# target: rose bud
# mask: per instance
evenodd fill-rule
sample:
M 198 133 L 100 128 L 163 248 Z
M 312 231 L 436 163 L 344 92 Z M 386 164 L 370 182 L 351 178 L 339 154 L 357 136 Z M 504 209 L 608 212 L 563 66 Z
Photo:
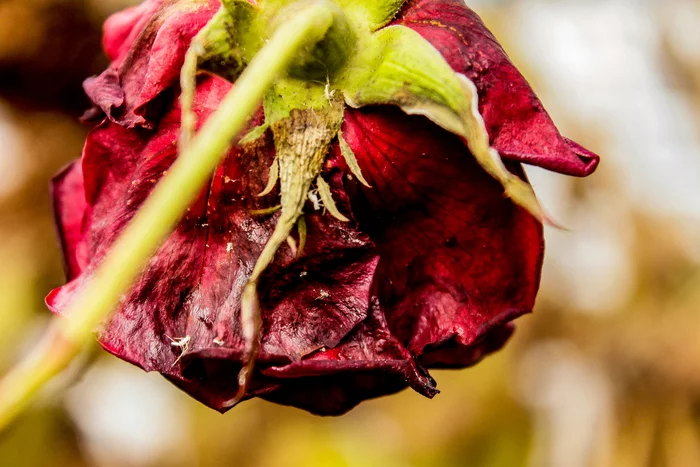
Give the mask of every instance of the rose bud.
M 224 411 L 243 399 L 258 397 L 321 414 L 341 414 L 366 399 L 399 391 L 409 386 L 430 398 L 437 393 L 429 368 L 464 368 L 502 347 L 513 332 L 512 320 L 533 309 L 542 266 L 544 214 L 522 171 L 522 162 L 569 175 L 586 176 L 597 167 L 598 157 L 560 135 L 539 100 L 475 13 L 460 0 L 337 1 L 331 4 L 335 19 L 331 30 L 315 49 L 305 52 L 267 94 L 246 135 L 235 142 L 206 187 L 99 332 L 99 341 L 107 351 L 148 371 L 157 371 L 209 407 Z M 59 314 L 87 279 L 189 140 L 197 125 L 206 121 L 274 29 L 298 4 L 288 1 L 199 0 L 149 1 L 113 16 L 106 22 L 104 45 L 113 65 L 100 76 L 87 80 L 85 87 L 95 106 L 89 116 L 100 121 L 89 136 L 81 159 L 58 175 L 52 184 L 56 216 L 70 283 L 50 293 L 46 303 Z

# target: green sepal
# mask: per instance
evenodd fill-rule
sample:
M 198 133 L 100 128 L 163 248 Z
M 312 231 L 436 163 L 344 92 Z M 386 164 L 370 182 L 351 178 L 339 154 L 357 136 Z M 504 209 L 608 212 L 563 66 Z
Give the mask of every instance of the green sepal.
M 262 47 L 262 37 L 260 30 L 262 26 L 258 20 L 259 15 L 256 7 L 244 0 L 221 0 L 222 7 L 196 37 L 192 46 L 198 58 L 198 68 L 223 77 L 234 82 L 254 55 Z
M 341 100 L 335 100 L 325 109 L 316 110 L 312 108 L 303 110 L 294 109 L 288 117 L 280 119 L 271 125 L 275 143 L 276 155 L 279 165 L 280 191 L 283 215 L 294 216 L 294 223 L 302 212 L 310 186 L 321 172 L 332 141 L 339 131 L 343 120 L 343 105 Z
M 336 0 L 346 13 L 355 23 L 366 25 L 370 31 L 375 31 L 392 21 L 400 11 L 406 0 L 367 0 L 363 1 L 353 0 Z
M 346 64 L 349 56 L 353 53 L 357 40 L 355 28 L 351 24 L 346 13 L 335 0 L 312 0 L 272 2 L 265 0 L 262 4 L 263 16 L 269 17 L 267 24 L 268 32 L 272 32 L 290 17 L 294 17 L 298 11 L 307 8 L 308 4 L 314 3 L 325 6 L 333 15 L 332 24 L 325 34 L 317 40 L 311 38 L 307 47 L 299 50 L 297 57 L 288 70 L 288 75 L 299 79 L 314 80 L 324 80 L 328 76 L 333 76 Z
M 262 216 L 269 215 L 275 213 L 280 210 L 281 210 L 282 206 L 281 205 L 277 205 L 272 207 L 268 208 L 254 210 L 250 210 L 249 213 L 252 216 Z
M 307 226 L 304 215 L 301 215 L 297 222 L 297 227 L 299 239 L 297 257 L 300 257 L 302 255 L 306 245 L 307 239 Z
M 279 165 L 278 160 L 276 157 L 273 161 L 269 171 L 268 181 L 265 187 L 262 192 L 257 195 L 259 197 L 263 197 L 271 193 L 277 185 L 277 183 L 279 180 Z
M 328 184 L 320 174 L 316 181 L 319 195 L 323 204 L 324 208 L 334 217 L 339 220 L 343 222 L 349 222 L 349 219 L 340 212 L 335 203 L 333 199 L 331 190 Z
M 285 118 L 289 118 L 293 110 L 308 110 L 324 112 L 331 107 L 331 100 L 326 96 L 325 83 L 321 81 L 308 81 L 289 77 L 278 80 L 267 94 L 264 99 L 265 124 L 271 125 Z
M 269 128 L 269 123 L 264 123 L 257 126 L 252 129 L 241 138 L 238 143 L 239 146 L 243 146 L 254 142 L 263 136 Z
M 478 109 L 478 98 L 475 86 L 466 76 L 454 72 L 439 51 L 412 29 L 401 26 L 390 26 L 375 33 L 365 39 L 353 61 L 339 79 L 339 86 L 342 90 L 347 104 L 355 108 L 371 105 L 397 105 L 408 114 L 423 115 L 448 131 L 461 137 L 481 167 L 502 184 L 508 196 L 517 204 L 526 209 L 541 221 L 548 220 L 530 185 L 508 171 L 496 150 L 490 146 L 488 133 Z
M 362 173 L 359 164 L 355 155 L 352 149 L 346 141 L 343 136 L 342 132 L 338 132 L 338 140 L 341 152 L 341 156 L 342 155 L 352 174 L 357 178 L 359 182 L 366 186 L 366 187 L 371 188 L 371 185 L 367 182 Z
M 403 26 L 390 26 L 367 38 L 367 42 L 340 79 L 340 85 L 349 106 L 357 108 L 369 105 L 381 104 L 398 105 L 408 114 L 423 114 L 449 131 L 458 134 L 464 133 L 463 128 L 462 115 L 467 112 L 472 103 L 465 96 L 463 87 L 456 74 L 438 51 L 417 33 Z
M 222 5 L 216 13 L 194 38 L 186 54 L 185 59 L 180 75 L 182 116 L 181 121 L 181 132 L 179 144 L 181 153 L 192 138 L 196 124 L 196 117 L 193 111 L 193 105 L 196 89 L 196 78 L 199 70 L 211 72 L 234 82 L 245 68 L 250 60 L 263 44 L 258 30 L 260 25 L 256 8 L 244 0 L 222 0 Z

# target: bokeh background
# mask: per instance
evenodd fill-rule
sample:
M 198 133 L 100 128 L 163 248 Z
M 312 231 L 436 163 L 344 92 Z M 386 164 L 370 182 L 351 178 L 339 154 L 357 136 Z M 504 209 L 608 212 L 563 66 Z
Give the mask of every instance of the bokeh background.
M 203 466 L 373 466 L 700 467 L 700 30 L 700 0 L 470 0 L 535 88 L 564 133 L 604 156 L 598 173 L 583 181 L 534 170 L 528 171 L 544 203 L 569 230 L 547 232 L 548 249 L 542 287 L 535 313 L 519 320 L 516 336 L 506 348 L 471 370 L 434 372 L 442 393 L 431 401 L 409 392 L 365 403 L 344 417 L 326 419 L 259 401 L 247 402 L 224 417 L 196 403 L 154 374 L 149 375 L 97 350 L 82 360 L 93 362 L 87 371 L 79 364 L 53 385 L 11 431 L 0 437 L 0 466 L 96 466 L 100 467 Z M 64 280 L 52 225 L 47 183 L 52 174 L 79 154 L 87 130 L 77 120 L 88 104 L 79 87 L 82 79 L 101 70 L 106 62 L 100 51 L 100 23 L 110 13 L 137 0 L 0 0 L 0 369 L 6 369 L 33 345 L 51 317 L 42 302 L 45 294 Z

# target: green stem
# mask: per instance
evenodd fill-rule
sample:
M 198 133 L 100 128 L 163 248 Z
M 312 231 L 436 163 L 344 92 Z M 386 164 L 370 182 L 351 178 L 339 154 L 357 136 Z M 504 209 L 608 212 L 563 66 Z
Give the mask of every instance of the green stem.
M 65 317 L 54 321 L 44 338 L 30 355 L 0 382 L 0 429 L 5 427 L 24 410 L 37 391 L 50 379 L 64 369 L 91 338 L 97 326 L 106 319 L 155 251 L 167 237 L 207 181 L 227 150 L 232 141 L 247 125 L 249 118 L 258 108 L 263 95 L 286 69 L 302 49 L 321 40 L 332 24 L 334 18 L 324 2 L 313 2 L 279 27 L 242 74 L 230 92 L 221 102 L 217 111 L 210 117 L 139 210 L 131 222 L 112 246 L 111 250 L 94 274 L 84 285 L 64 313 Z

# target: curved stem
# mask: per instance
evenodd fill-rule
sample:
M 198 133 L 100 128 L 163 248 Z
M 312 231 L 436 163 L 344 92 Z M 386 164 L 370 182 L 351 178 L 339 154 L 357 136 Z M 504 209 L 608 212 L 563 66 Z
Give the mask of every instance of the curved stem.
M 227 96 L 221 102 L 218 109 L 190 142 L 114 244 L 110 251 L 96 271 L 84 285 L 64 313 L 66 317 L 54 321 L 44 338 L 30 355 L 0 382 L 0 430 L 6 426 L 23 411 L 37 391 L 50 379 L 64 369 L 92 337 L 95 328 L 104 321 L 159 246 L 167 237 L 219 163 L 232 141 L 245 127 L 251 114 L 256 111 L 264 94 L 303 48 L 322 39 L 332 24 L 333 16 L 324 2 L 312 2 L 280 27 L 250 63 Z

